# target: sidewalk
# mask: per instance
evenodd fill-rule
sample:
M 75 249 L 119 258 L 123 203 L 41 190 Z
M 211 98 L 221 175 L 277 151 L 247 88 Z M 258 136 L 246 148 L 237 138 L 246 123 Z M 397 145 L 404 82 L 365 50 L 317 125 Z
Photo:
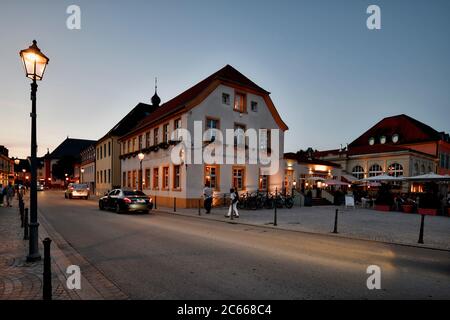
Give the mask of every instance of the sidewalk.
M 39 215 L 39 242 L 40 252 L 43 256 L 43 249 L 42 240 L 49 236 L 52 240 L 51 250 L 52 262 L 52 278 L 53 300 L 88 300 L 125 299 L 129 298 L 121 290 L 73 249 L 46 221 L 44 217 Z M 18 207 L 18 202 L 14 200 L 14 208 L 0 208 L 0 300 L 42 300 L 43 274 L 43 260 L 33 263 L 26 263 L 29 240 L 23 240 L 24 232 L 20 225 L 21 224 Z M 67 275 L 64 270 L 70 265 L 79 265 L 81 270 L 81 290 L 70 290 L 66 288 Z
M 17 205 L 17 201 L 14 201 L 14 208 L 6 208 L 0 207 L 0 274 L 0 300 L 38 300 L 42 299 L 43 271 L 43 261 L 32 263 L 26 263 L 26 257 L 28 250 L 28 241 L 23 239 L 24 232 L 20 226 L 21 222 Z M 52 276 L 53 299 L 62 300 L 73 299 L 64 287 L 54 271 Z M 56 263 L 52 262 L 52 270 L 56 269 Z M 43 253 L 42 243 L 40 243 L 40 249 Z
M 439 216 L 426 216 L 424 231 L 424 245 L 418 244 L 421 216 L 416 214 L 406 214 L 398 212 L 385 213 L 367 209 L 347 209 L 343 207 L 328 206 L 318 207 L 295 207 L 291 209 L 277 209 L 277 227 L 273 226 L 274 218 L 274 210 L 240 210 L 240 218 L 232 221 L 224 216 L 228 209 L 224 208 L 213 208 L 211 214 L 207 215 L 202 207 L 200 217 L 197 209 L 183 209 L 177 208 L 176 214 L 225 222 L 229 222 L 294 231 L 321 234 L 358 239 L 438 249 L 450 250 L 450 218 Z M 338 235 L 332 234 L 336 209 L 339 209 L 338 222 Z M 174 214 L 173 208 L 158 207 L 156 211 Z

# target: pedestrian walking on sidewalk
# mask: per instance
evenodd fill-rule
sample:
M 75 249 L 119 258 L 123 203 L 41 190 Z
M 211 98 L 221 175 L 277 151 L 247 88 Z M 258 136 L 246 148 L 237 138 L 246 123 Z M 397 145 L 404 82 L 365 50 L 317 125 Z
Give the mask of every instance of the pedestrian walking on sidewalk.
M 9 183 L 8 187 L 6 189 L 6 207 L 12 207 L 12 200 L 14 196 L 14 189 L 11 183 Z
M 205 187 L 203 190 L 204 203 L 204 207 L 206 211 L 207 214 L 210 214 L 211 209 L 212 205 L 213 197 L 212 198 L 213 192 L 208 182 L 207 184 L 206 182 Z
M 232 216 L 231 215 L 232 213 L 234 217 L 239 218 L 239 213 L 237 207 L 238 202 L 239 200 L 239 196 L 237 192 L 234 188 L 231 188 L 230 191 L 230 195 L 231 201 L 228 213 L 224 216 L 228 218 Z
M 3 196 L 4 198 L 3 192 L 4 188 L 3 190 L 3 186 L 4 185 L 0 184 L 0 207 L 3 206 Z

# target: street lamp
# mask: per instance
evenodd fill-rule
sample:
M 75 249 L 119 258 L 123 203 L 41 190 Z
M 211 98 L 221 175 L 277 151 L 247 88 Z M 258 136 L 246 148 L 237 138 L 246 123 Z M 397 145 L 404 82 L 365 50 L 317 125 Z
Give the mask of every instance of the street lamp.
M 140 187 L 140 191 L 143 191 L 143 182 L 142 161 L 144 160 L 145 156 L 142 152 L 138 154 L 138 158 L 140 162 L 140 179 L 139 183 Z
M 17 157 L 14 161 L 15 165 L 17 165 L 17 167 L 20 163 L 20 159 L 18 158 Z
M 83 177 L 85 170 L 84 168 L 81 168 L 80 171 L 81 172 L 80 183 L 83 183 Z
M 42 80 L 45 70 L 49 60 L 40 50 L 35 39 L 29 48 L 20 51 L 20 56 L 24 65 L 26 77 L 32 79 L 31 88 L 32 111 L 30 115 L 31 117 L 31 178 L 30 201 L 30 221 L 29 226 L 30 232 L 29 253 L 27 257 L 27 261 L 30 262 L 38 261 L 42 258 L 39 252 L 38 235 L 38 230 L 39 224 L 37 218 L 37 135 L 36 120 L 37 116 L 36 109 L 36 95 L 38 86 L 36 82 Z

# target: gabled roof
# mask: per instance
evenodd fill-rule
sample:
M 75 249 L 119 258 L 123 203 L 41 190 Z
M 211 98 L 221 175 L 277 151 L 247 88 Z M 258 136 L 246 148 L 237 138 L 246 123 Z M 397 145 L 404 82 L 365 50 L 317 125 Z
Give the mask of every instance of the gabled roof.
M 431 127 L 423 123 L 404 114 L 385 118 L 372 127 L 349 145 L 349 148 L 359 146 L 365 146 L 369 145 L 369 139 L 373 137 L 375 140 L 375 144 L 378 144 L 381 136 L 385 136 L 387 140 L 386 144 L 393 144 L 391 139 L 394 134 L 399 135 L 399 141 L 395 145 L 407 144 L 419 142 L 432 141 L 439 141 L 443 135 Z
M 114 136 L 121 136 L 125 134 L 131 130 L 146 117 L 157 108 L 153 106 L 148 104 L 143 103 L 139 103 L 109 131 L 106 135 L 99 139 L 97 143 L 109 137 Z
M 227 84 L 236 85 L 250 90 L 265 97 L 269 108 L 275 118 L 283 129 L 287 131 L 287 126 L 282 120 L 269 97 L 270 93 L 259 86 L 230 65 L 226 65 L 226 66 L 172 99 L 163 104 L 138 124 L 132 132 L 138 131 L 145 127 L 153 124 L 156 122 L 168 117 L 181 111 L 185 111 L 201 102 L 197 99 L 206 91 L 213 91 L 220 83 Z
M 97 142 L 93 140 L 89 140 L 77 139 L 68 138 L 62 142 L 50 155 L 50 159 L 59 159 L 65 156 L 72 156 L 78 158 L 81 151 L 85 149 L 91 145 Z

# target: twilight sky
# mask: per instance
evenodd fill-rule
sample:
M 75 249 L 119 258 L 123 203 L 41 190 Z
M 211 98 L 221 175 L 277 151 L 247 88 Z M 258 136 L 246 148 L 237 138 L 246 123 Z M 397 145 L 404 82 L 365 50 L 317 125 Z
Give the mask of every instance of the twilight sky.
M 168 1 L 108 0 L 70 1 L 0 0 L 0 144 L 10 149 L 10 156 L 26 157 L 29 153 L 30 129 L 29 81 L 24 76 L 18 51 L 29 46 L 34 38 L 50 60 L 43 82 L 39 83 L 38 98 L 38 133 L 39 155 L 54 149 L 65 137 L 99 139 L 132 108 L 139 102 L 149 102 L 154 92 L 154 77 L 158 77 L 160 98 L 165 102 L 227 64 L 232 65 L 268 91 L 284 120 L 290 128 L 286 135 L 285 151 L 293 151 L 311 146 L 317 149 L 335 148 L 350 142 L 383 117 L 405 113 L 442 131 L 450 131 L 450 1 L 446 0 L 327 0 L 264 1 L 258 0 L 200 0 Z M 371 4 L 380 5 L 382 15 L 382 30 L 371 31 L 366 28 L 366 9 Z M 67 30 L 66 25 L 66 8 L 72 4 L 81 6 L 81 30 Z

